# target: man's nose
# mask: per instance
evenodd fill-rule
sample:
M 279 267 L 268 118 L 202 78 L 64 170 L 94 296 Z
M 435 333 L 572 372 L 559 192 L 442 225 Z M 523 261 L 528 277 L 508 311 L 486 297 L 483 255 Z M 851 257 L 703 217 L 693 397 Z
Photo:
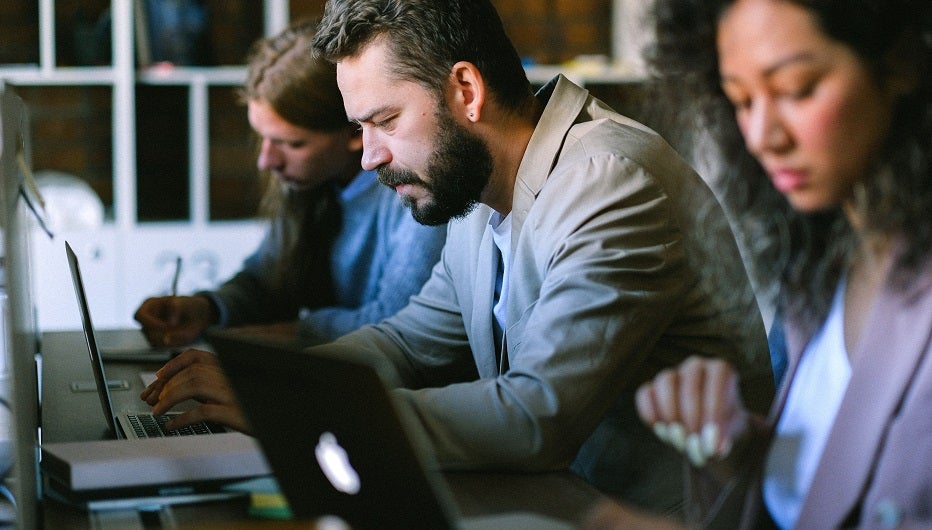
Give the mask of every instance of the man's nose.
M 364 170 L 373 170 L 391 161 L 391 154 L 388 148 L 378 140 L 377 135 L 371 131 L 363 130 L 363 151 L 361 159 L 361 164 Z

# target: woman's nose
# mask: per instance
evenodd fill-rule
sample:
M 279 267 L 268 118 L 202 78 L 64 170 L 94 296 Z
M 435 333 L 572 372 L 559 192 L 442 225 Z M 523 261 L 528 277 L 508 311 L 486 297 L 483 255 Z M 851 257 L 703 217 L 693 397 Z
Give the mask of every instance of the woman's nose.
M 762 99 L 754 102 L 745 121 L 744 127 L 742 127 L 746 145 L 751 152 L 757 155 L 769 151 L 781 150 L 786 147 L 789 139 L 789 134 L 774 102 L 766 99 Z

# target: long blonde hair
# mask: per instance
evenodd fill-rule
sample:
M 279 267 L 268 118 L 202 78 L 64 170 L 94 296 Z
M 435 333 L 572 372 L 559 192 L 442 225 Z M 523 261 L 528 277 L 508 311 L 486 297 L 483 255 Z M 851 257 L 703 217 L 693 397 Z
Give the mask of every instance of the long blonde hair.
M 242 104 L 258 99 L 266 103 L 280 116 L 289 123 L 309 130 L 335 132 L 350 126 L 346 117 L 341 94 L 337 86 L 335 65 L 318 57 L 311 46 L 317 23 L 313 20 L 302 20 L 294 23 L 277 35 L 255 41 L 248 56 L 247 78 L 239 93 Z M 291 192 L 265 171 L 265 192 L 261 204 L 261 212 L 272 220 L 281 240 L 281 259 L 274 266 L 276 282 L 282 296 L 293 298 L 309 291 L 311 299 L 295 300 L 296 307 L 333 304 L 334 297 L 330 272 L 330 249 L 340 229 L 341 215 L 334 186 L 328 182 L 315 189 L 302 192 Z

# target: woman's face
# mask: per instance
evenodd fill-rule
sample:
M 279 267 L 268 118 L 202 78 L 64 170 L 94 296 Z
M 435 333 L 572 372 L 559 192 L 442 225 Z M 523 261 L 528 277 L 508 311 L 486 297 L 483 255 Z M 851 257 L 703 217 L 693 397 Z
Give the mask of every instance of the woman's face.
M 717 40 L 722 87 L 735 108 L 738 123 L 748 149 L 762 164 L 774 185 L 797 210 L 813 212 L 838 206 L 851 199 L 854 184 L 865 177 L 871 162 L 889 129 L 895 95 L 894 90 L 879 87 L 865 66 L 849 47 L 826 36 L 809 13 L 797 4 L 780 0 L 737 0 L 719 21 Z

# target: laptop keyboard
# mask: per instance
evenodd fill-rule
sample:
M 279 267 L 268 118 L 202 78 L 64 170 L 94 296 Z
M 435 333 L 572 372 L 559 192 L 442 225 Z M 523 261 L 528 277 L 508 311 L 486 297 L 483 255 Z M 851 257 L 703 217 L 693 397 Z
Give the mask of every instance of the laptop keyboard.
M 217 424 L 207 423 L 204 422 L 186 426 L 176 430 L 169 430 L 164 426 L 175 414 L 158 415 L 146 414 L 131 414 L 127 416 L 130 422 L 131 427 L 138 437 L 145 438 L 197 435 L 225 432 L 223 428 Z

